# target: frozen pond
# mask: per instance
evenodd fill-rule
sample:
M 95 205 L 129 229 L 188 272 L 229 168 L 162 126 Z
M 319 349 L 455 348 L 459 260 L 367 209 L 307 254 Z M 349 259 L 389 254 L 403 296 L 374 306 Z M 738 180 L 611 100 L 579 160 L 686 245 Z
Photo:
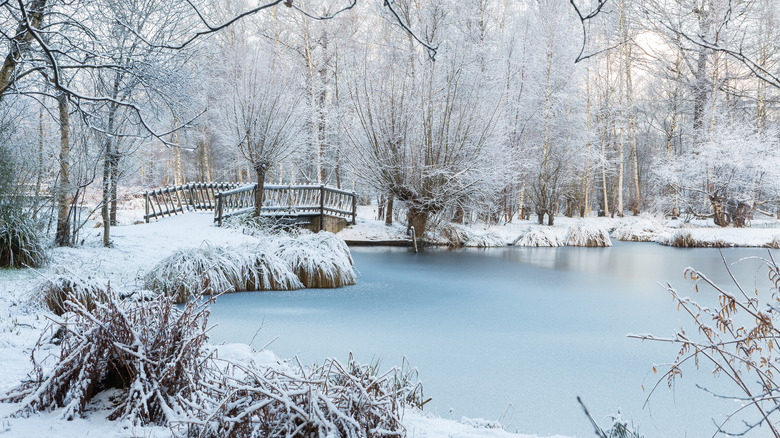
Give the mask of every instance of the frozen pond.
M 657 282 L 670 282 L 685 295 L 693 295 L 692 283 L 681 276 L 685 266 L 694 266 L 727 285 L 727 278 L 717 249 L 676 249 L 653 244 L 615 242 L 613 248 L 517 248 L 444 250 L 438 249 L 416 254 L 400 248 L 352 248 L 359 275 L 358 285 L 341 289 L 231 294 L 221 297 L 213 307 L 211 322 L 219 325 L 210 333 L 214 342 L 247 342 L 258 348 L 274 340 L 269 348 L 282 358 L 298 355 L 303 363 L 321 362 L 326 356 L 346 360 L 350 351 L 364 364 L 380 357 L 385 368 L 400 363 L 405 355 L 420 371 L 426 396 L 434 399 L 426 408 L 446 418 L 479 417 L 502 421 L 512 431 L 545 435 L 592 436 L 592 430 L 575 399 L 579 394 L 602 425 L 621 408 L 624 417 L 638 423 L 645 436 L 711 436 L 713 413 L 734 407 L 729 401 L 716 401 L 694 387 L 695 382 L 714 388 L 707 365 L 699 373 L 688 371 L 673 392 L 663 386 L 647 408 L 641 409 L 648 389 L 656 382 L 651 365 L 674 359 L 674 348 L 626 338 L 626 333 L 672 334 L 675 329 L 693 327 L 675 307 L 669 295 Z M 738 264 L 734 270 L 749 288 L 767 273 L 752 261 Z M 767 257 L 767 250 L 735 248 L 722 250 L 729 261 L 751 256 Z

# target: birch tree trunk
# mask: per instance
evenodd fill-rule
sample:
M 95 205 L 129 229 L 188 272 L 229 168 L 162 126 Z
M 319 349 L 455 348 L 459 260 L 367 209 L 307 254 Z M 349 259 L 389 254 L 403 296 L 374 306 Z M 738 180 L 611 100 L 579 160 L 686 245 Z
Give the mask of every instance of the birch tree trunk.
M 57 99 L 60 123 L 59 183 L 57 190 L 57 225 L 55 237 L 55 246 L 68 246 L 71 244 L 70 226 L 70 214 L 71 204 L 69 199 L 70 189 L 69 161 L 70 149 L 69 145 L 70 139 L 69 112 L 68 97 L 66 93 L 61 91 Z

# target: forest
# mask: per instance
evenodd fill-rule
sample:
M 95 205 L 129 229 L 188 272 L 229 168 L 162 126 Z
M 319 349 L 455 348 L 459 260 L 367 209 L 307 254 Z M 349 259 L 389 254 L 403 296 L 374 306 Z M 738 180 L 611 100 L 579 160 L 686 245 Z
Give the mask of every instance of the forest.
M 3 65 L 0 74 L 1 191 L 6 199 L 26 198 L 25 213 L 43 222 L 59 246 L 77 244 L 79 229 L 89 215 L 101 215 L 107 246 L 118 206 L 129 205 L 146 189 L 195 182 L 325 184 L 358 193 L 362 203 L 378 204 L 381 215 L 413 226 L 419 237 L 437 223 L 507 222 L 524 217 L 552 225 L 556 216 L 624 216 L 644 212 L 682 218 L 711 218 L 717 226 L 746 226 L 755 213 L 780 216 L 778 101 L 780 89 L 778 3 L 770 0 L 537 0 L 363 1 L 307 0 L 246 1 L 78 0 L 3 1 L 0 16 Z

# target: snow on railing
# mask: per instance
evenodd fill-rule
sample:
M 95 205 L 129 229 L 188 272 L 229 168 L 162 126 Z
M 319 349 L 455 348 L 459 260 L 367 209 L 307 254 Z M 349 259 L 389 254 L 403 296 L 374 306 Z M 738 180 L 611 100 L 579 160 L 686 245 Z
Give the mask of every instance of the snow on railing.
M 265 216 L 320 216 L 320 228 L 324 227 L 322 218 L 326 215 L 350 219 L 354 225 L 356 218 L 357 196 L 353 193 L 322 185 L 264 185 L 263 202 L 261 213 Z M 214 221 L 221 226 L 222 222 L 229 217 L 250 212 L 255 208 L 255 192 L 257 185 L 253 184 L 218 193 L 215 198 L 216 204 Z

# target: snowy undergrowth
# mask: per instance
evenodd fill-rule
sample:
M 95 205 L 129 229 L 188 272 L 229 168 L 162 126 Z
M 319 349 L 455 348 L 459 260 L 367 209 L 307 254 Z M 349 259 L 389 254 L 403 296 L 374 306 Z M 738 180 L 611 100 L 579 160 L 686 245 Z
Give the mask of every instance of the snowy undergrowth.
M 506 241 L 498 233 L 487 231 L 479 231 L 460 224 L 449 223 L 442 227 L 440 231 L 441 237 L 446 241 L 449 246 L 483 247 L 499 247 L 506 246 Z
M 33 349 L 33 371 L 30 378 L 3 396 L 1 401 L 19 404 L 14 416 L 25 417 L 37 412 L 59 409 L 61 418 L 70 420 L 81 417 L 97 402 L 109 406 L 111 420 L 124 420 L 138 426 L 155 425 L 169 426 L 176 436 L 314 436 L 373 437 L 406 435 L 400 416 L 402 405 L 421 389 L 407 371 L 394 369 L 380 375 L 374 367 L 357 364 L 352 359 L 345 365 L 331 359 L 312 369 L 274 364 L 267 366 L 253 362 L 219 359 L 216 350 L 205 347 L 210 302 L 191 301 L 180 310 L 169 297 L 160 296 L 140 303 L 123 300 L 109 288 L 97 292 L 95 307 L 91 309 L 69 297 L 65 302 L 68 319 L 50 325 Z M 45 370 L 39 358 L 50 357 L 50 341 L 54 332 L 61 333 L 61 348 L 57 362 Z
M 297 236 L 284 235 L 268 238 L 266 243 L 254 245 L 220 246 L 205 244 L 197 248 L 180 250 L 159 262 L 144 278 L 145 288 L 173 297 L 180 303 L 203 294 L 217 294 L 236 291 L 273 290 L 291 290 L 303 288 L 332 288 L 355 284 L 356 277 L 350 252 L 345 243 L 330 232 L 304 233 Z
M 0 211 L 0 267 L 38 267 L 46 261 L 45 249 L 40 228 L 26 212 L 17 206 L 1 206 Z
M 583 221 L 580 221 L 570 226 L 565 237 L 564 241 L 567 246 L 594 247 L 611 247 L 612 243 L 607 230 Z
M 346 244 L 332 233 L 326 232 L 318 233 L 305 233 L 295 238 L 283 238 L 276 241 L 276 248 L 275 255 L 284 260 L 303 285 L 308 288 L 332 288 L 355 284 L 356 280 L 351 254 Z
M 563 245 L 557 234 L 553 229 L 545 227 L 528 227 L 513 241 L 512 245 L 526 247 L 558 247 Z
M 612 237 L 621 241 L 646 242 L 651 242 L 656 241 L 668 231 L 665 227 L 653 217 L 640 217 L 639 219 L 633 220 L 627 220 L 619 223 L 612 233 Z
M 89 309 L 94 309 L 96 301 L 108 287 L 108 279 L 96 278 L 80 272 L 75 272 L 63 267 L 58 267 L 54 276 L 43 281 L 32 291 L 31 299 L 34 303 L 46 306 L 56 315 L 61 315 L 65 312 L 65 299 L 74 300 Z

